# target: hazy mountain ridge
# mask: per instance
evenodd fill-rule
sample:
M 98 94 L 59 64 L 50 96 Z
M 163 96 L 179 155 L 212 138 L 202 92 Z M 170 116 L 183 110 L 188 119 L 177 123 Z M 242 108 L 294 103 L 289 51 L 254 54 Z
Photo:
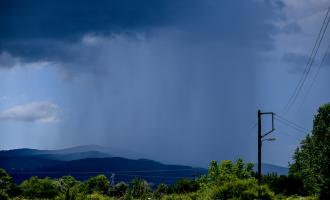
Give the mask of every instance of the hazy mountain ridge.
M 171 183 L 176 180 L 184 177 L 189 178 L 193 178 L 201 174 L 206 173 L 206 170 L 201 168 L 194 168 L 189 166 L 177 165 L 169 165 L 147 159 L 131 159 L 119 157 L 114 157 L 109 154 L 109 149 L 96 146 L 79 147 L 60 150 L 47 150 L 25 149 L 19 149 L 4 151 L 0 151 L 0 166 L 9 172 L 17 183 L 32 176 L 44 177 L 48 176 L 53 178 L 57 178 L 66 175 L 71 175 L 80 180 L 83 180 L 98 174 L 104 174 L 109 176 L 113 173 L 116 173 L 117 180 L 128 181 L 134 177 L 138 177 L 146 179 L 154 183 L 166 182 Z M 101 150 L 101 151 L 89 151 L 96 149 Z M 107 152 L 102 152 L 102 150 Z
M 109 148 L 93 145 L 88 146 L 82 146 L 58 150 L 17 149 L 4 151 L 0 151 L 0 167 L 11 173 L 15 181 L 19 182 L 32 176 L 46 177 L 47 176 L 54 178 L 66 175 L 72 175 L 78 179 L 83 180 L 101 173 L 110 176 L 114 172 L 119 180 L 128 181 L 134 177 L 138 177 L 146 179 L 155 183 L 165 182 L 170 183 L 180 178 L 193 178 L 207 172 L 207 169 L 201 168 L 197 168 L 181 165 L 170 165 L 147 159 L 132 159 L 120 157 L 110 153 Z M 279 174 L 287 174 L 288 169 L 284 167 L 268 164 L 263 164 L 262 168 L 263 174 L 275 172 Z

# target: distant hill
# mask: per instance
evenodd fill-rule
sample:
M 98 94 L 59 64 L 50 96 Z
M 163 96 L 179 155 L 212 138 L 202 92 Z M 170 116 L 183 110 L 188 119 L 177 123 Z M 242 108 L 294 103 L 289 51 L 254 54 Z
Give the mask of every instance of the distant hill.
M 14 181 L 18 183 L 33 176 L 44 177 L 48 176 L 54 178 L 58 178 L 62 176 L 71 175 L 80 180 L 84 180 L 92 176 L 103 174 L 110 176 L 114 173 L 117 181 L 129 181 L 135 177 L 142 178 L 156 184 L 163 182 L 169 184 L 180 178 L 193 178 L 202 174 L 206 173 L 206 169 L 194 168 L 188 166 L 176 165 L 167 165 L 152 160 L 144 159 L 130 159 L 119 157 L 111 157 L 111 155 L 107 153 L 109 149 L 92 146 L 72 148 L 60 150 L 47 150 L 25 149 L 19 149 L 4 151 L 0 151 L 0 167 L 3 168 L 13 176 Z M 97 149 L 101 151 L 88 151 Z
M 277 173 L 279 175 L 287 175 L 288 173 L 288 168 L 286 167 L 284 167 L 276 165 L 264 163 L 263 165 L 262 163 L 262 174 L 275 173 Z M 257 171 L 257 164 L 254 165 L 254 170 Z
M 107 157 L 121 157 L 133 159 L 143 158 L 144 156 L 138 153 L 120 149 L 100 146 L 98 145 L 83 145 L 85 146 L 80 146 L 55 150 L 44 150 L 30 149 L 24 148 L 20 149 L 6 150 L 0 151 L 0 156 L 26 156 L 39 155 L 43 155 L 48 158 L 52 158 L 52 155 L 62 155 L 60 156 L 67 155 L 66 158 L 61 159 L 64 160 L 69 160 L 88 158 L 93 158 L 98 157 L 96 158 Z M 70 154 L 72 158 L 73 159 L 70 159 Z M 56 156 L 56 159 L 58 159 Z
M 175 165 L 169 165 L 146 159 L 135 159 L 139 155 L 134 153 L 95 145 L 90 145 L 86 146 L 81 146 L 57 150 L 18 149 L 4 151 L 0 151 L 0 168 L 3 168 L 13 176 L 14 181 L 18 183 L 33 176 L 58 178 L 67 175 L 71 175 L 80 180 L 84 180 L 92 176 L 103 174 L 110 177 L 114 173 L 117 181 L 124 181 L 128 182 L 135 177 L 144 179 L 156 184 L 163 182 L 169 184 L 180 178 L 194 178 L 199 175 L 207 173 L 207 170 L 202 168 L 194 168 L 189 166 Z M 265 174 L 274 172 L 280 175 L 284 175 L 288 173 L 288 168 L 270 164 L 262 164 L 262 173 Z M 130 156 L 129 158 L 117 154 Z
M 85 152 L 99 152 L 104 154 L 111 155 L 115 157 L 121 157 L 133 159 L 143 158 L 144 156 L 138 153 L 121 149 L 115 148 L 107 147 L 96 145 L 82 145 L 84 146 L 79 146 L 61 149 L 59 150 L 46 150 L 51 154 L 73 154 Z

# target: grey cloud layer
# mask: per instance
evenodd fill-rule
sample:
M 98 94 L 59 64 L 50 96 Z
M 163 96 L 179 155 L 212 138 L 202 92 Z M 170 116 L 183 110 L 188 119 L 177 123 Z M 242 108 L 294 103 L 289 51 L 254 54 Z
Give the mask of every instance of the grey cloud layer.
M 34 102 L 30 103 L 19 105 L 14 106 L 8 109 L 1 112 L 0 113 L 0 120 L 13 120 L 17 121 L 36 122 L 41 122 L 46 123 L 59 121 L 60 120 L 59 116 L 60 112 L 60 110 L 59 106 L 51 102 Z

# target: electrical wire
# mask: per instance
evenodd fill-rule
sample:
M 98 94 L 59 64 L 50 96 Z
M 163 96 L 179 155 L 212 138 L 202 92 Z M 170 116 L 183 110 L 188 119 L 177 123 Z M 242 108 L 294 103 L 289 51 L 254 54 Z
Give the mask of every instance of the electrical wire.
M 307 98 L 314 84 L 315 83 L 318 76 L 321 68 L 323 65 L 325 61 L 327 56 L 328 56 L 330 52 L 329 53 L 330 48 L 330 44 L 329 44 L 325 52 L 325 54 L 324 54 L 320 64 L 319 65 L 315 74 L 313 78 L 312 82 L 309 87 L 306 93 L 305 92 L 305 96 L 304 96 L 302 104 L 300 106 L 301 108 Z
M 298 133 L 305 134 L 310 133 L 308 131 L 304 130 L 301 129 L 296 127 L 297 126 L 294 126 L 291 124 L 279 118 L 276 118 L 278 121 L 279 122 L 292 128 L 293 129 L 295 129 Z
M 307 129 L 300 125 L 287 119 L 282 116 L 277 114 L 275 117 L 276 118 L 277 117 L 281 119 L 282 120 L 287 121 L 285 122 L 289 123 L 294 126 L 297 127 L 297 128 L 307 132 L 311 132 L 307 130 L 309 129 Z
M 328 17 L 330 9 L 330 5 L 322 24 L 321 28 L 319 32 L 313 48 L 308 60 L 308 61 L 305 67 L 302 75 L 293 93 L 290 97 L 288 102 L 285 107 L 286 112 L 288 112 L 292 107 L 296 101 L 298 97 L 310 72 L 316 56 L 318 52 L 320 46 L 324 37 L 326 31 L 330 20 L 330 17 Z

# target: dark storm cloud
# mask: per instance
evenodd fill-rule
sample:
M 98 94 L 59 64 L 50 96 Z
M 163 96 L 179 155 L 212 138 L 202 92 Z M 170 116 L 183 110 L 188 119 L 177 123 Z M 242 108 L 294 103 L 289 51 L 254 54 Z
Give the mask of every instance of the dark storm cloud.
M 163 27 L 174 27 L 188 33 L 187 42 L 195 42 L 199 40 L 212 42 L 220 38 L 227 45 L 237 45 L 248 46 L 253 50 L 268 50 L 272 48 L 271 35 L 278 31 L 267 20 L 274 19 L 274 9 L 278 9 L 278 3 L 261 2 L 241 0 L 234 2 L 230 1 L 166 0 L 141 0 L 137 1 L 125 0 L 100 0 L 92 3 L 88 0 L 76 1 L 55 1 L 49 0 L 35 1 L 31 0 L 15 1 L 6 0 L 1 2 L 0 13 L 0 23 L 1 27 L 0 38 L 0 52 L 6 52 L 12 56 L 20 58 L 21 62 L 48 61 L 59 63 L 68 68 L 79 67 L 83 69 L 88 68 L 91 61 L 87 58 L 95 59 L 92 55 L 97 54 L 97 49 L 79 45 L 82 38 L 87 34 L 103 37 L 108 37 L 119 35 L 133 36 L 139 33 L 146 34 L 155 29 Z
M 24 0 L 20 1 L 12 0 L 3 0 L 1 3 L 0 21 L 1 27 L 0 37 L 2 40 L 18 41 L 43 38 L 44 39 L 74 40 L 80 37 L 87 32 L 95 32 L 106 35 L 115 33 L 130 32 L 133 30 L 143 30 L 149 27 L 159 26 L 170 23 L 180 10 L 184 10 L 184 5 L 192 5 L 194 1 L 157 0 L 159 1 L 149 0 L 141 0 L 137 1 L 127 0 L 102 0 L 96 1 L 82 0 L 78 1 L 72 0 L 61 0 L 57 1 L 49 0 Z
M 73 1 L 75 0 L 62 0 L 58 1 L 48 0 L 24 0 L 20 1 L 12 0 L 3 0 L 0 4 L 0 51 L 6 51 L 12 55 L 21 57 L 24 59 L 51 59 L 48 57 L 62 57 L 66 59 L 65 53 L 60 52 L 67 47 L 66 43 L 74 43 L 81 39 L 81 37 L 88 33 L 100 35 L 110 36 L 118 34 L 133 34 L 137 32 L 146 32 L 152 28 L 170 25 L 175 19 L 179 15 L 188 11 L 187 8 L 191 8 L 197 5 L 196 1 L 180 0 L 182 1 L 170 0 L 141 0 L 137 1 L 127 0 L 101 0 L 94 2 L 87 0 Z

